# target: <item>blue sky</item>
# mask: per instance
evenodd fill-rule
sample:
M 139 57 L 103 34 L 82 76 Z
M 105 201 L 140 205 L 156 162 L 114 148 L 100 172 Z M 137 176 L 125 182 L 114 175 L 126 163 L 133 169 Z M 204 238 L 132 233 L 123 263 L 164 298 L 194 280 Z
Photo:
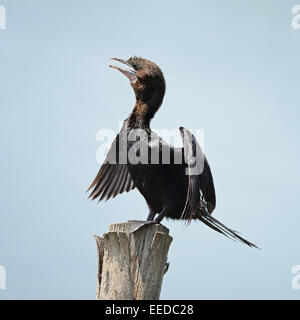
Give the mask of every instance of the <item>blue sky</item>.
M 205 133 L 205 150 L 213 172 L 217 195 L 216 217 L 258 245 L 262 250 L 251 249 L 227 239 L 200 223 L 194 223 L 187 228 L 180 222 L 164 221 L 174 239 L 169 254 L 170 268 L 164 279 L 161 298 L 170 299 L 300 299 L 300 291 L 292 288 L 292 267 L 299 264 L 300 220 L 297 202 L 299 198 L 299 74 L 300 30 L 291 29 L 292 9 L 298 2 L 288 0 L 268 1 L 116 1 L 0 0 L 7 13 L 7 29 L 0 31 L 0 145 L 1 149 L 0 168 L 1 211 L 0 216 L 0 264 L 6 268 L 7 290 L 0 290 L 0 299 L 94 299 L 96 288 L 96 250 L 92 234 L 103 234 L 111 223 L 146 218 L 147 205 L 137 190 L 104 203 L 88 202 L 85 191 L 98 170 L 96 132 L 103 128 L 118 129 L 120 121 L 127 117 L 134 103 L 134 96 L 126 78 L 108 67 L 110 56 L 128 58 L 134 54 L 154 60 L 166 74 L 167 90 L 163 106 L 152 123 L 153 128 L 203 128 Z

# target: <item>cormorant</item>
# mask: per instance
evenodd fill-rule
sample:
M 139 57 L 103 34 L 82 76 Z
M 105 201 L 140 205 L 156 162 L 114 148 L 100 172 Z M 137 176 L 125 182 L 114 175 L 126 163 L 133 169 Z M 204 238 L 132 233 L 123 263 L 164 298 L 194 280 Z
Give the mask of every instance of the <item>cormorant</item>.
M 150 122 L 161 105 L 165 94 L 165 80 L 161 69 L 152 61 L 139 57 L 132 57 L 127 60 L 115 58 L 110 58 L 124 64 L 131 69 L 110 65 L 110 67 L 119 70 L 128 78 L 136 96 L 135 106 L 129 116 L 124 122 L 120 131 L 113 143 L 102 166 L 88 190 L 93 189 L 88 198 L 106 200 L 119 194 L 137 188 L 146 200 L 149 208 L 148 223 L 160 223 L 164 217 L 174 219 L 182 219 L 189 223 L 193 219 L 198 219 L 213 229 L 227 236 L 240 241 L 251 247 L 255 245 L 243 238 L 234 231 L 211 216 L 216 204 L 216 199 L 213 179 L 210 167 L 206 158 L 195 138 L 188 130 L 182 127 L 179 129 L 183 140 L 183 148 L 176 148 L 168 144 L 150 129 Z

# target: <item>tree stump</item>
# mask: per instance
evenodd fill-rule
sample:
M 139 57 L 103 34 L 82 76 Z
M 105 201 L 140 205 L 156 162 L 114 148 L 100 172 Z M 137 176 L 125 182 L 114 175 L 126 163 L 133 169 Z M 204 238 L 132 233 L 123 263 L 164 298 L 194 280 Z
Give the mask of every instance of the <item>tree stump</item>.
M 96 300 L 155 300 L 159 299 L 163 277 L 166 269 L 167 257 L 168 252 L 172 239 L 167 228 L 159 224 L 145 224 L 139 221 L 129 221 L 125 223 L 118 223 L 110 225 L 109 231 L 103 235 L 103 238 L 95 236 L 97 246 L 98 258 L 98 282 Z

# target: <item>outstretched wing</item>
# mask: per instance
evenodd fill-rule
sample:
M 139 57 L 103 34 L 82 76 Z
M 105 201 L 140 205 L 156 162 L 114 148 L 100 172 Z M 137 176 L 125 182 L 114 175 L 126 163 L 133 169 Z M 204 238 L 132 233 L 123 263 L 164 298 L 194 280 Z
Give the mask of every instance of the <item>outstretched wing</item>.
M 191 220 L 196 212 L 197 212 L 204 201 L 206 203 L 208 212 L 210 213 L 215 209 L 216 201 L 213 179 L 209 165 L 203 152 L 200 146 L 191 132 L 180 126 L 180 131 L 183 142 L 184 159 L 187 166 L 186 171 L 188 179 L 188 189 L 186 201 L 181 217 L 183 219 Z
M 203 172 L 200 176 L 200 187 L 204 200 L 205 201 L 207 205 L 207 209 L 209 213 L 212 213 L 215 208 L 216 204 L 216 198 L 214 184 L 212 175 L 210 167 L 207 160 L 205 156 L 204 157 L 204 165 Z
M 116 138 L 112 144 L 110 149 L 105 160 L 98 173 L 94 180 L 88 189 L 87 192 L 94 188 L 89 196 L 92 200 L 99 198 L 99 202 L 104 199 L 108 200 L 108 199 L 124 192 L 125 191 L 127 192 L 135 188 L 135 186 L 128 169 L 127 165 L 122 163 L 121 158 L 121 153 L 123 153 L 123 156 L 127 157 L 126 150 L 121 149 L 120 138 L 119 133 Z

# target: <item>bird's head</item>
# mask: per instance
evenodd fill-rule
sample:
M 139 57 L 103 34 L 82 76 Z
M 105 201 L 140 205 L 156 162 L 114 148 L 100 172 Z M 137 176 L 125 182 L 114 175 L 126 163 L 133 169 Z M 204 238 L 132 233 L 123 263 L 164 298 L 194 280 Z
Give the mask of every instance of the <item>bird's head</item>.
M 133 89 L 134 90 L 137 102 L 139 102 L 146 105 L 148 110 L 149 116 L 152 115 L 153 116 L 162 103 L 165 92 L 165 82 L 163 74 L 159 67 L 153 62 L 149 60 L 139 57 L 132 57 L 127 60 L 123 60 L 118 58 L 111 58 L 111 60 L 117 61 L 127 66 L 127 68 L 123 68 L 114 65 L 110 65 L 110 67 L 118 70 L 122 73 L 128 78 Z

